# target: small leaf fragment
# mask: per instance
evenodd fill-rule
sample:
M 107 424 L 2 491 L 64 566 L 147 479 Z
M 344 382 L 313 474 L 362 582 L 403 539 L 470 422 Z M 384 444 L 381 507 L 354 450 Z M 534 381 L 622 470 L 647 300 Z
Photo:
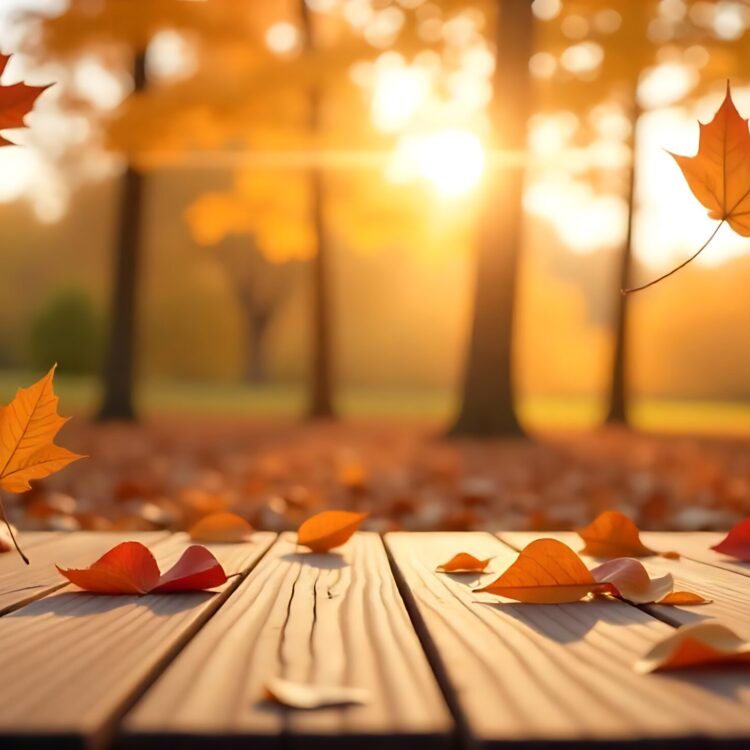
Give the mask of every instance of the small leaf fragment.
M 729 628 L 716 621 L 709 621 L 683 625 L 671 635 L 654 645 L 646 655 L 635 664 L 635 670 L 640 673 L 648 673 L 659 670 L 687 668 L 700 666 L 750 662 L 750 645 Z
M 641 543 L 639 529 L 633 521 L 619 511 L 607 511 L 602 513 L 588 526 L 576 530 L 578 534 L 586 543 L 580 554 L 605 558 L 638 557 L 648 556 L 658 554 Z
M 496 580 L 484 587 L 473 591 L 489 593 L 527 603 L 565 603 L 574 602 L 593 592 L 606 592 L 610 585 L 597 582 L 578 555 L 563 543 L 553 539 L 540 539 L 532 542 L 521 552 L 515 562 Z
M 248 541 L 253 531 L 252 526 L 243 518 L 236 514 L 228 512 L 217 512 L 204 517 L 195 523 L 187 532 L 194 541 L 221 543 L 232 543 Z
M 744 562 L 750 562 L 750 519 L 746 519 L 736 524 L 729 532 L 726 537 L 717 544 L 711 547 L 711 549 Z
M 470 554 L 465 552 L 459 552 L 448 561 L 438 566 L 438 570 L 444 572 L 458 573 L 479 572 L 484 572 L 491 558 L 481 560 Z
M 328 707 L 348 705 L 362 705 L 368 702 L 369 694 L 367 690 L 360 688 L 344 686 L 331 686 L 304 684 L 277 678 L 268 681 L 266 685 L 266 699 L 273 702 L 292 708 L 309 710 Z
M 301 524 L 298 530 L 298 544 L 309 547 L 313 552 L 322 553 L 344 544 L 354 533 L 369 514 L 345 511 L 324 511 L 313 516 Z
M 708 604 L 713 601 L 696 593 L 687 591 L 673 591 L 660 599 L 656 603 L 661 605 L 682 606 L 692 606 Z

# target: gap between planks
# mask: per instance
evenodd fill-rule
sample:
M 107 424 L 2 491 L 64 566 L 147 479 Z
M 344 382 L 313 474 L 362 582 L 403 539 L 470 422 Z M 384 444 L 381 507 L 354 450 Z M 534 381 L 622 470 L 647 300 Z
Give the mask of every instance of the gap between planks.
M 22 644 L 22 649 L 8 650 L 4 665 L 5 680 L 0 683 L 0 738 L 12 748 L 96 748 L 108 746 L 120 719 L 199 630 L 224 603 L 277 537 L 274 533 L 256 532 L 250 544 L 207 545 L 230 573 L 238 569 L 243 576 L 232 578 L 219 591 L 161 595 L 108 597 L 61 589 L 0 618 L 0 644 Z M 162 568 L 175 561 L 190 542 L 185 534 L 177 534 L 150 545 Z

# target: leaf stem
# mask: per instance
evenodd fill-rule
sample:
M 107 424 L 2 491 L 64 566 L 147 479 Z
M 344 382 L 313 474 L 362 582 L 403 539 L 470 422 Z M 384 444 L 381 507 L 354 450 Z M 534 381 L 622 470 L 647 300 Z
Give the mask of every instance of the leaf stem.
M 664 280 L 683 268 L 697 258 L 706 248 L 714 238 L 723 224 L 724 224 L 726 219 L 721 220 L 704 244 L 691 256 L 683 262 L 666 273 L 643 285 L 625 289 L 621 289 L 621 294 L 625 295 L 643 290 L 652 286 Z
M 8 519 L 1 492 L 0 495 L 0 513 L 2 514 L 2 518 L 7 528 L 16 550 L 27 566 L 31 563 L 20 547 L 13 531 L 13 528 Z

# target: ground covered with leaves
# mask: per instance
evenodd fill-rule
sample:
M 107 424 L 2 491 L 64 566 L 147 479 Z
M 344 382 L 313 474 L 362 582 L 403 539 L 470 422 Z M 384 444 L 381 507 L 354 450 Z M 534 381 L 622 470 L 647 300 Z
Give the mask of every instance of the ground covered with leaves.
M 257 529 L 295 529 L 306 518 L 322 509 L 339 508 L 371 512 L 363 528 L 379 531 L 397 530 L 566 529 L 584 525 L 605 509 L 618 509 L 632 517 L 641 528 L 673 530 L 725 529 L 750 513 L 750 440 L 660 436 L 610 429 L 587 433 L 545 435 L 522 441 L 492 441 L 446 440 L 426 425 L 377 422 L 309 424 L 277 421 L 192 420 L 173 418 L 155 419 L 139 425 L 95 424 L 76 419 L 64 429 L 65 445 L 90 457 L 40 482 L 27 494 L 5 496 L 10 518 L 20 529 L 184 529 L 206 514 L 227 509 L 246 517 Z

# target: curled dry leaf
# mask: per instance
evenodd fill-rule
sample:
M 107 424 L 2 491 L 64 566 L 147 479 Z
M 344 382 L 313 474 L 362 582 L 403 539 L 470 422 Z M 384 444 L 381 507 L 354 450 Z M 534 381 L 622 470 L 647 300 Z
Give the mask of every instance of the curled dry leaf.
M 637 560 L 630 558 L 619 558 L 607 562 L 595 568 L 590 572 L 597 582 L 611 584 L 613 590 L 607 592 L 633 603 L 637 604 L 652 603 L 660 600 L 671 592 L 673 588 L 673 577 L 668 573 L 663 576 L 651 579 L 645 567 Z
M 486 592 L 527 603 L 566 603 L 578 601 L 586 595 L 593 592 L 606 592 L 611 585 L 597 582 L 577 554 L 563 543 L 553 539 L 541 539 L 533 542 L 524 549 L 514 563 L 497 579 L 488 585 L 475 591 Z
M 227 578 L 222 566 L 208 549 L 194 545 L 187 548 L 176 564 L 162 575 L 151 551 L 143 543 L 130 541 L 118 544 L 86 569 L 63 569 L 57 566 L 58 571 L 71 582 L 88 592 L 115 595 L 125 595 L 203 590 L 224 584 Z
M 221 512 L 208 515 L 196 522 L 188 531 L 192 540 L 206 542 L 243 542 L 248 540 L 253 531 L 252 526 L 243 518 L 237 514 L 226 512 Z
M 656 602 L 658 604 L 676 606 L 693 606 L 711 603 L 713 601 L 693 592 L 683 591 L 675 591 L 666 595 Z
M 657 670 L 674 669 L 733 663 L 750 663 L 750 645 L 729 628 L 715 621 L 709 621 L 682 626 L 673 634 L 656 644 L 652 648 L 635 666 L 636 672 L 649 673 Z
M 444 572 L 458 573 L 469 572 L 484 572 L 491 558 L 481 560 L 466 552 L 460 552 L 452 557 L 449 561 L 438 566 L 438 570 Z
M 586 544 L 579 553 L 596 557 L 610 558 L 629 557 L 641 557 L 658 554 L 641 543 L 638 527 L 632 520 L 618 511 L 607 511 L 602 513 L 589 525 L 576 531 Z
M 711 549 L 735 558 L 741 561 L 750 562 L 750 519 L 745 519 L 734 526 L 724 539 L 717 544 L 711 547 Z
M 324 511 L 313 516 L 301 524 L 298 530 L 298 544 L 309 547 L 313 552 L 323 553 L 344 544 L 354 533 L 362 522 L 370 514 L 344 511 Z
M 366 689 L 343 686 L 335 686 L 313 685 L 294 682 L 275 677 L 266 684 L 266 699 L 288 707 L 307 710 L 328 707 L 346 705 L 361 705 L 367 703 L 369 699 L 369 693 Z

